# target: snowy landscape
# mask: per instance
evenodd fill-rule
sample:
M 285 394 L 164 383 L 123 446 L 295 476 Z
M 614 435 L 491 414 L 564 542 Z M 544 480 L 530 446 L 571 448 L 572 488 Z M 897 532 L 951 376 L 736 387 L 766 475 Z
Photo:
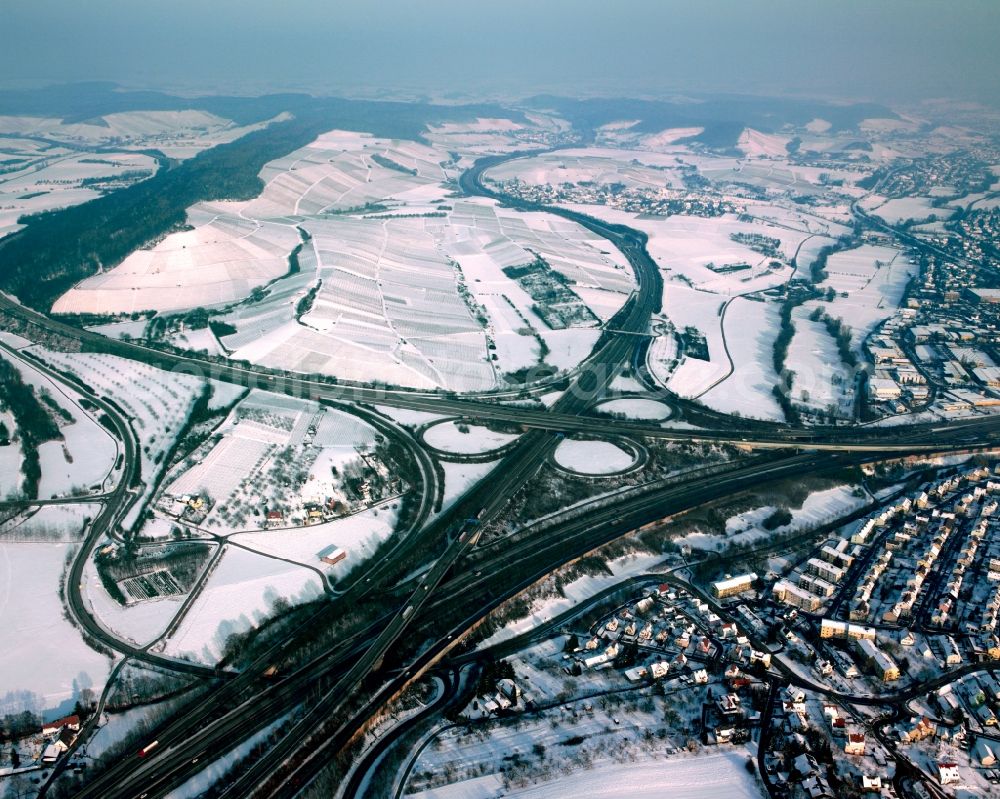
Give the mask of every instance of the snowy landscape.
M 568 796 L 701 799 L 980 799 L 1000 793 L 1000 587 L 1000 160 L 995 113 L 977 103 L 810 99 L 803 89 L 781 95 L 642 92 L 610 98 L 597 80 L 585 93 L 445 92 L 362 87 L 343 97 L 289 83 L 278 93 L 142 90 L 143 73 L 128 87 L 107 83 L 0 91 L 0 617 L 0 799 L 275 796 L 334 799 L 555 799 Z M 300 18 L 300 60 L 321 60 L 308 20 Z M 365 35 L 373 62 L 383 44 L 380 18 Z

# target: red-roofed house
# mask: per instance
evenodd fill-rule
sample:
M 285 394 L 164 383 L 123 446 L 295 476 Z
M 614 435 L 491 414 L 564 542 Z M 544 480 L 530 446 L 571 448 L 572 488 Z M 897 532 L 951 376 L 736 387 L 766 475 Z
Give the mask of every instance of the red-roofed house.
M 76 714 L 58 719 L 43 726 L 41 731 L 43 736 L 47 737 L 55 734 L 61 732 L 64 728 L 68 728 L 74 731 L 79 731 L 80 727 L 80 719 Z

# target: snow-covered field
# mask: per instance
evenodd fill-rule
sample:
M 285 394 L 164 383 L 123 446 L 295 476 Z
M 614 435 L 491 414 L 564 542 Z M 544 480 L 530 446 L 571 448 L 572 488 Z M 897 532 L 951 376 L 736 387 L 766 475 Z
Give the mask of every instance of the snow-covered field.
M 22 217 L 76 205 L 101 196 L 97 186 L 113 188 L 134 183 L 139 175 L 148 176 L 156 173 L 157 163 L 151 156 L 130 152 L 100 153 L 81 153 L 65 148 L 56 147 L 42 152 L 34 151 L 34 141 L 14 139 L 14 153 L 4 152 L 0 157 L 0 165 L 12 154 L 23 160 L 18 171 L 0 174 L 0 239 L 24 226 L 17 221 Z M 29 147 L 23 148 L 17 147 L 18 142 L 25 142 Z M 5 145 L 12 140 L 4 139 Z
M 831 410 L 843 417 L 853 415 L 855 376 L 843 362 L 835 342 L 823 322 L 809 318 L 817 309 L 834 319 L 839 319 L 851 329 L 851 349 L 860 356 L 864 340 L 880 323 L 894 314 L 911 279 L 917 274 L 918 266 L 912 263 L 896 248 L 866 244 L 853 249 L 835 253 L 828 258 L 827 277 L 817 286 L 822 292 L 832 288 L 835 293 L 832 301 L 811 300 L 793 310 L 793 320 L 796 330 L 788 351 L 786 366 L 795 373 L 791 397 L 794 402 L 816 410 Z
M 308 220 L 302 225 L 312 233 L 321 286 L 310 311 L 299 320 L 289 319 L 258 334 L 252 327 L 222 341 L 237 357 L 284 369 L 326 373 L 353 380 L 375 380 L 418 387 L 480 390 L 492 388 L 503 374 L 534 366 L 540 361 L 539 335 L 552 351 L 546 362 L 567 369 L 586 357 L 598 333 L 576 329 L 550 330 L 534 310 L 535 301 L 502 269 L 544 258 L 550 267 L 573 282 L 575 292 L 599 319 L 607 318 L 622 305 L 633 285 L 623 257 L 576 225 L 541 214 L 521 214 L 501 209 L 487 201 L 454 201 L 450 211 L 433 217 L 381 218 L 350 216 Z
M 109 478 L 118 454 L 118 446 L 113 436 L 80 405 L 78 396 L 33 367 L 26 361 L 16 360 L 14 363 L 26 384 L 31 385 L 37 394 L 44 391 L 74 421 L 59 427 L 64 439 L 45 442 L 38 447 L 41 471 L 38 496 L 42 499 L 73 495 L 82 495 L 111 487 Z
M 381 405 L 376 405 L 375 410 L 379 413 L 398 422 L 400 424 L 407 427 L 414 427 L 443 420 L 445 417 L 440 415 L 427 412 Z
M 130 736 L 133 731 L 140 727 L 144 726 L 150 715 L 150 708 L 145 706 L 139 706 L 122 712 L 112 714 L 108 713 L 104 714 L 100 727 L 85 745 L 84 752 L 88 758 L 98 758 L 105 752 Z
M 504 163 L 489 171 L 489 178 L 554 191 L 572 183 L 574 194 L 562 203 L 570 209 L 635 228 L 649 235 L 647 249 L 664 277 L 663 316 L 673 328 L 675 335 L 660 335 L 652 344 L 647 362 L 652 374 L 670 391 L 722 411 L 776 420 L 783 415 L 771 392 L 777 379 L 771 364 L 778 309 L 773 300 L 751 303 L 746 295 L 761 296 L 807 270 L 822 249 L 850 231 L 850 201 L 864 193 L 853 184 L 865 173 L 791 163 L 786 148 L 791 138 L 744 129 L 738 145 L 749 159 L 702 152 L 678 142 L 678 136 L 698 131 L 666 131 L 662 142 L 646 141 L 633 130 L 634 123 L 626 119 L 602 129 L 602 140 L 658 150 L 626 150 L 603 147 L 561 151 Z M 638 213 L 592 188 L 621 184 L 622 190 L 643 189 L 652 201 L 697 197 L 698 193 L 684 188 L 692 172 L 713 182 L 708 195 L 728 202 L 733 209 L 719 215 L 701 215 L 695 210 L 663 216 Z M 691 327 L 704 337 L 708 352 L 707 360 L 683 354 L 677 363 L 677 337 Z M 872 286 L 888 281 L 895 286 L 895 276 L 884 273 Z M 808 195 L 810 204 L 793 202 L 797 195 Z M 866 306 L 873 304 L 868 295 L 853 302 Z M 747 195 L 747 186 L 761 189 L 762 195 Z M 726 304 L 725 336 L 723 340 L 723 310 Z
M 154 477 L 164 468 L 163 460 L 188 417 L 193 404 L 205 385 L 203 380 L 184 373 L 166 372 L 144 364 L 114 356 L 80 353 L 66 353 L 37 349 L 35 353 L 54 366 L 73 372 L 100 395 L 113 397 L 130 422 L 138 440 L 142 476 L 147 495 L 156 487 Z M 123 522 L 129 527 L 136 522 L 141 503 L 135 503 Z
M 300 239 L 293 225 L 244 220 L 232 215 L 220 216 L 193 229 L 171 234 L 150 249 L 135 251 L 116 267 L 86 279 L 61 297 L 52 307 L 56 313 L 128 313 L 150 309 L 173 311 L 192 307 L 224 305 L 246 297 L 252 289 L 288 272 L 288 257 Z M 211 210 L 203 209 L 202 214 L 210 214 Z
M 387 538 L 393 531 L 396 515 L 395 510 L 387 504 L 346 517 L 307 527 L 237 534 L 231 537 L 232 542 L 260 553 L 277 557 L 322 570 L 331 575 L 341 577 L 371 555 L 379 543 Z M 318 553 L 332 546 L 343 549 L 348 556 L 338 564 L 330 566 L 320 561 Z
M 96 503 L 75 503 L 73 504 L 40 506 L 28 514 L 16 518 L 3 526 L 4 537 L 7 542 L 26 541 L 56 541 L 68 542 L 82 540 L 86 521 L 94 518 L 100 511 L 100 505 Z
M 569 123 L 550 115 L 538 113 L 525 114 L 528 124 L 501 118 L 479 118 L 474 121 L 450 122 L 429 126 L 423 138 L 442 150 L 460 155 L 458 165 L 465 167 L 471 165 L 478 156 L 510 152 L 538 146 L 552 136 L 566 130 Z
M 773 369 L 772 358 L 774 340 L 779 326 L 777 305 L 773 303 L 756 302 L 737 297 L 727 306 L 724 324 L 725 339 L 734 370 L 730 376 L 699 397 L 702 402 L 712 408 L 729 413 L 737 413 L 749 417 L 780 420 L 784 417 L 772 393 L 773 387 L 778 379 Z
M 483 453 L 498 449 L 517 439 L 518 435 L 496 432 L 484 426 L 464 424 L 460 429 L 458 422 L 447 422 L 431 426 L 423 434 L 424 441 L 432 447 L 442 451 L 457 454 L 472 454 Z
M 81 689 L 92 688 L 99 693 L 109 673 L 109 660 L 86 645 L 79 632 L 64 616 L 64 609 L 58 593 L 61 579 L 72 545 L 37 543 L 0 544 L 0 625 L 4 632 L 0 656 L 0 715 L 13 714 L 27 709 L 51 719 L 69 713 Z
M 651 256 L 663 272 L 668 289 L 674 281 L 727 297 L 768 288 L 784 283 L 791 277 L 792 269 L 788 264 L 800 243 L 815 233 L 801 221 L 799 230 L 767 223 L 762 220 L 742 221 L 734 214 L 708 218 L 689 216 L 652 217 L 600 206 L 568 204 L 572 209 L 641 230 L 649 236 L 647 248 Z M 779 266 L 770 265 L 774 260 L 731 238 L 732 234 L 758 234 L 779 240 Z M 749 268 L 725 272 L 716 270 L 745 264 Z
M 318 576 L 310 570 L 238 548 L 229 548 L 176 632 L 166 643 L 165 653 L 212 664 L 218 661 L 229 636 L 257 626 L 272 614 L 276 600 L 283 599 L 293 604 L 314 599 L 322 593 Z
M 565 469 L 579 473 L 592 475 L 611 474 L 627 469 L 636 461 L 631 453 L 607 441 L 595 440 L 564 439 L 557 447 L 554 453 L 555 462 Z
M 417 799 L 494 799 L 499 796 L 521 799 L 562 799 L 573 796 L 585 796 L 597 799 L 714 799 L 757 799 L 763 794 L 744 766 L 747 755 L 740 750 L 726 750 L 690 757 L 684 756 L 673 758 L 624 763 L 609 761 L 599 762 L 589 769 L 523 788 L 504 788 L 502 781 L 495 776 L 481 777 L 418 793 L 407 795 Z
M 108 114 L 92 121 L 80 122 L 69 122 L 53 117 L 13 116 L 0 116 L 0 133 L 46 138 L 79 146 L 104 146 L 111 145 L 125 149 L 157 149 L 172 158 L 184 160 L 218 144 L 232 141 L 248 133 L 288 117 L 282 115 L 258 124 L 240 126 L 231 121 L 205 111 L 189 109 L 161 111 L 131 111 Z M 93 157 L 107 157 L 105 153 Z
M 916 197 L 896 198 L 883 201 L 878 195 L 873 195 L 862 203 L 869 212 L 879 217 L 889 224 L 898 224 L 910 220 L 923 221 L 933 216 L 938 220 L 944 220 L 949 218 L 954 214 L 954 209 L 946 207 L 934 207 L 932 198 L 924 197 Z
M 787 155 L 787 146 L 792 137 L 764 133 L 747 127 L 741 134 L 736 145 L 743 153 L 751 157 L 766 158 L 780 158 Z
M 803 306 L 810 310 L 818 305 L 824 308 L 830 316 L 841 319 L 852 328 L 854 334 L 853 345 L 858 350 L 864 339 L 878 323 L 892 315 L 898 306 L 908 283 L 918 272 L 918 265 L 909 262 L 897 248 L 864 244 L 854 249 L 835 253 L 829 257 L 827 264 L 828 277 L 818 285 L 819 290 L 834 289 L 836 296 L 831 303 L 812 301 Z
M 691 326 L 704 336 L 708 351 L 709 361 L 685 355 L 674 372 L 667 378 L 666 387 L 677 394 L 686 397 L 695 397 L 705 392 L 715 383 L 725 377 L 729 369 L 722 333 L 722 312 L 727 299 L 714 293 L 699 291 L 680 284 L 664 287 L 663 311 L 679 332 Z M 654 361 L 651 357 L 650 364 L 659 380 L 666 376 L 658 371 L 665 359 Z
M 808 309 L 801 306 L 794 309 L 792 315 L 795 331 L 789 347 L 785 363 L 787 369 L 794 373 L 790 398 L 797 404 L 819 411 L 833 410 L 839 416 L 849 416 L 853 415 L 854 391 L 854 378 L 840 357 L 836 344 L 823 322 L 810 319 Z
M 618 414 L 630 419 L 652 420 L 657 421 L 669 418 L 672 412 L 669 406 L 655 400 L 640 398 L 623 398 L 606 401 L 597 406 L 596 410 L 607 413 Z
M 551 352 L 546 362 L 560 369 L 571 368 L 587 355 L 597 337 L 597 322 L 612 317 L 633 290 L 634 278 L 623 255 L 578 225 L 544 213 L 520 213 L 483 199 L 453 200 L 443 182 L 457 174 L 447 151 L 410 141 L 379 139 L 360 133 L 334 131 L 263 168 L 264 191 L 253 201 L 204 203 L 187 210 L 192 230 L 170 235 L 150 250 L 136 251 L 118 266 L 84 281 L 57 300 L 56 311 L 128 312 L 144 309 L 168 310 L 236 304 L 256 288 L 280 277 L 263 299 L 232 308 L 225 320 L 238 329 L 221 342 L 237 358 L 292 371 L 332 374 L 344 379 L 469 391 L 493 388 L 508 374 L 537 365 L 542 357 L 541 338 Z M 504 268 L 530 264 L 541 257 L 592 314 L 587 323 L 551 330 L 536 312 L 536 301 Z M 179 339 L 174 343 L 212 350 L 214 341 Z M 287 277 L 291 253 L 299 246 L 299 272 Z M 309 311 L 295 311 L 308 290 L 316 289 Z
M 498 182 L 516 179 L 537 186 L 587 183 L 600 184 L 620 183 L 629 188 L 659 189 L 664 188 L 682 189 L 683 185 L 674 155 L 643 150 L 592 147 L 583 149 L 570 148 L 530 158 L 509 161 L 489 170 L 489 179 Z M 682 134 L 690 131 L 678 131 Z
M 20 228 L 19 217 L 79 204 L 154 174 L 158 167 L 156 159 L 145 153 L 132 151 L 156 149 L 173 159 L 186 159 L 217 145 L 231 141 L 284 117 L 244 127 L 207 112 L 188 110 L 126 112 L 110 114 L 93 121 L 67 123 L 57 118 L 22 116 L 0 116 L 0 130 L 4 145 L 0 160 L 0 238 Z

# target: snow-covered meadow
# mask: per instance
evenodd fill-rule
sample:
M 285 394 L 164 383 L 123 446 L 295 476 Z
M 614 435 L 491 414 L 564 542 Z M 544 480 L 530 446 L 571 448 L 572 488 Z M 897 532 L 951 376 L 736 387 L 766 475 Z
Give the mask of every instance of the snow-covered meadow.
M 51 719 L 69 713 L 82 689 L 93 689 L 99 693 L 109 673 L 110 659 L 87 646 L 77 628 L 67 619 L 60 596 L 60 587 L 67 562 L 75 550 L 74 545 L 61 543 L 0 543 L 0 623 L 4 631 L 4 645 L 0 650 L 0 715 L 15 714 L 27 709 Z
M 545 363 L 556 369 L 571 369 L 588 355 L 598 336 L 597 325 L 620 309 L 635 286 L 626 258 L 608 243 L 574 223 L 541 212 L 521 213 L 484 199 L 454 199 L 445 183 L 458 175 L 447 150 L 411 141 L 380 139 L 361 133 L 330 131 L 310 145 L 264 166 L 265 189 L 252 201 L 201 203 L 187 211 L 193 229 L 169 235 L 151 249 L 134 252 L 121 264 L 81 282 L 56 302 L 59 312 L 129 313 L 137 310 L 178 311 L 199 306 L 230 307 L 224 319 L 237 330 L 220 341 L 233 357 L 276 368 L 334 375 L 342 379 L 468 391 L 487 390 L 506 381 L 506 376 Z M 541 258 L 591 318 L 554 329 L 537 311 L 539 302 L 505 269 L 533 264 Z M 179 345 L 215 351 L 214 338 L 176 337 Z M 267 284 L 263 297 L 239 302 Z
M 895 247 L 865 244 L 856 248 L 834 253 L 827 261 L 827 278 L 817 286 L 822 291 L 832 288 L 836 294 L 832 302 L 823 304 L 828 314 L 841 319 L 853 329 L 855 348 L 859 349 L 865 337 L 882 321 L 892 315 L 898 306 L 909 282 L 918 273 L 918 266 Z
M 634 454 L 608 441 L 573 439 L 566 438 L 559 443 L 553 455 L 555 462 L 565 470 L 581 474 L 594 475 L 614 474 L 626 470 L 636 462 Z
M 282 600 L 293 604 L 317 598 L 323 593 L 319 578 L 312 570 L 230 546 L 172 637 L 167 640 L 164 649 L 166 654 L 183 657 L 210 664 L 216 663 L 221 657 L 228 637 L 257 626 L 274 612 L 276 602 Z
M 381 505 L 343 518 L 305 527 L 235 534 L 231 538 L 232 542 L 253 551 L 320 570 L 335 578 L 341 578 L 372 555 L 378 545 L 392 534 L 396 519 L 395 509 L 390 503 Z M 332 566 L 321 562 L 320 553 L 333 547 L 343 550 L 347 554 L 344 559 Z
M 39 349 L 36 354 L 55 367 L 71 372 L 102 396 L 112 396 L 129 420 L 139 444 L 140 468 L 144 486 L 143 497 L 149 497 L 156 485 L 155 478 L 166 465 L 163 461 L 188 418 L 194 403 L 206 386 L 205 380 L 182 373 L 166 372 L 138 362 L 113 356 L 83 353 L 66 353 Z M 142 502 L 136 502 L 126 517 L 124 524 L 130 528 L 137 520 Z
M 505 787 L 501 779 L 493 775 L 471 779 L 408 795 L 416 799 L 495 799 L 500 796 L 522 799 L 563 799 L 568 796 L 587 796 L 596 799 L 659 799 L 665 795 L 675 799 L 760 799 L 762 792 L 744 766 L 747 755 L 735 749 L 690 756 L 622 763 L 609 760 L 549 782 L 540 782 L 524 787 Z
M 726 308 L 723 324 L 726 345 L 733 372 L 725 379 L 710 388 L 698 397 L 708 406 L 727 413 L 737 413 L 749 417 L 781 420 L 783 416 L 771 390 L 778 379 L 772 364 L 773 345 L 779 324 L 777 304 L 758 302 L 736 297 Z
M 502 448 L 516 440 L 518 436 L 514 434 L 498 432 L 485 426 L 452 421 L 447 421 L 428 427 L 423 434 L 423 440 L 432 447 L 441 451 L 458 455 L 479 454 Z
M 607 401 L 598 405 L 596 409 L 601 412 L 621 416 L 629 419 L 659 421 L 669 418 L 672 412 L 669 406 L 655 400 L 643 398 L 621 398 Z
M 158 167 L 156 160 L 148 155 L 127 152 L 105 153 L 81 153 L 71 149 L 56 147 L 40 152 L 36 151 L 34 139 L 5 139 L 5 145 L 13 140 L 14 153 L 6 152 L 0 157 L 0 165 L 14 154 L 23 162 L 16 171 L 0 173 L 0 238 L 16 231 L 24 226 L 19 220 L 23 217 L 76 205 L 101 196 L 101 188 L 113 189 L 133 183 L 142 176 L 154 175 Z M 28 146 L 19 147 L 21 142 Z M 3 121 L 0 117 L 0 129 Z
M 115 438 L 81 405 L 78 395 L 24 360 L 14 361 L 24 382 L 33 388 L 37 397 L 43 393 L 68 417 L 61 421 L 60 431 L 63 440 L 46 441 L 38 447 L 41 472 L 38 493 L 40 499 L 101 493 L 111 487 L 119 446 Z M 61 423 L 72 418 L 70 423 Z

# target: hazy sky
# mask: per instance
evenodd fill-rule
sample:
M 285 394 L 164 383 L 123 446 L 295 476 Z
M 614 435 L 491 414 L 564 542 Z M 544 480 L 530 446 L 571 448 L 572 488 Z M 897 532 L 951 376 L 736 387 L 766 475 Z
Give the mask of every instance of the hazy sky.
M 777 92 L 883 100 L 947 97 L 1000 103 L 1000 0 L 530 0 L 372 0 L 361 2 L 335 0 L 0 0 L 0 81 L 109 79 L 133 86 L 252 92 L 294 89 L 333 93 L 372 88 L 517 94 L 549 90 L 578 94 L 630 95 L 692 91 Z

